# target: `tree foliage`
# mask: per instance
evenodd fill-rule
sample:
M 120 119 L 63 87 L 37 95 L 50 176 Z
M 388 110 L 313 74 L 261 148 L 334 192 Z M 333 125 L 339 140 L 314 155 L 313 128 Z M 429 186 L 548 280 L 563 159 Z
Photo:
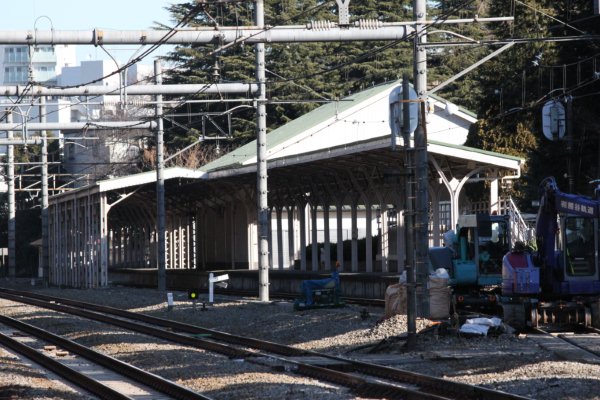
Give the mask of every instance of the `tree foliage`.
M 543 38 L 553 38 L 599 32 L 597 18 L 592 18 L 591 2 L 577 1 L 555 1 L 535 0 L 522 4 L 517 2 L 514 10 L 515 22 L 497 26 L 495 32 L 498 37 L 509 38 L 530 39 L 528 43 L 518 44 L 481 67 L 476 78 L 481 88 L 478 108 L 479 122 L 471 131 L 467 144 L 489 150 L 519 155 L 526 159 L 525 175 L 519 182 L 517 196 L 522 199 L 521 206 L 526 209 L 537 196 L 539 182 L 546 176 L 555 175 L 562 191 L 570 191 L 568 174 L 570 162 L 574 183 L 573 192 L 589 194 L 588 181 L 599 176 L 597 163 L 599 126 L 594 117 L 599 112 L 597 103 L 584 100 L 591 96 L 598 96 L 599 82 L 592 67 L 599 51 L 598 41 L 575 40 L 571 41 L 539 40 Z M 573 137 L 573 151 L 570 151 L 567 139 L 551 142 L 544 137 L 542 123 L 542 107 L 550 99 L 564 101 L 572 99 L 573 115 L 571 122 Z M 512 2 L 489 1 L 489 11 L 496 15 L 510 15 Z

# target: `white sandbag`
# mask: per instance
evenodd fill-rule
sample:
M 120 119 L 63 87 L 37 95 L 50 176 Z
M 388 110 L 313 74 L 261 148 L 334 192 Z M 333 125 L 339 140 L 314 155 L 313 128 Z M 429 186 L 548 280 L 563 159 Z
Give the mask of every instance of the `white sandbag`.
M 442 287 L 430 288 L 429 291 L 430 308 L 430 312 L 429 319 L 445 319 L 450 316 L 450 312 L 451 290 L 447 285 Z
M 385 318 L 388 318 L 392 316 L 397 314 L 406 315 L 407 311 L 407 291 L 406 284 L 400 283 L 391 285 L 386 288 L 385 297 Z

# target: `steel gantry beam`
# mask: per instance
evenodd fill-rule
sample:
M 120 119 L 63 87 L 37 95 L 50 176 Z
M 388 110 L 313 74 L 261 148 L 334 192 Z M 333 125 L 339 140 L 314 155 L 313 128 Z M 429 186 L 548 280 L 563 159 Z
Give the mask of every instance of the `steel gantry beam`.
M 384 23 L 374 19 L 359 20 L 348 26 L 342 26 L 330 21 L 315 21 L 302 25 L 270 26 L 231 26 L 180 28 L 173 31 L 167 30 L 106 30 L 102 29 L 80 30 L 6 30 L 0 31 L 0 44 L 45 45 L 65 44 L 70 45 L 136 45 L 169 44 L 200 44 L 217 43 L 224 44 L 242 42 L 249 44 L 264 43 L 317 42 L 372 41 L 404 40 L 415 32 L 414 21 Z M 426 25 L 451 24 L 474 22 L 500 22 L 513 21 L 514 17 L 497 17 L 495 18 L 475 18 L 455 20 L 423 20 L 419 22 Z
M 190 94 L 221 94 L 244 93 L 255 93 L 258 89 L 258 85 L 249 83 L 218 83 L 214 84 L 180 84 L 166 85 L 162 84 L 150 85 L 132 85 L 126 86 L 127 95 L 153 95 L 160 94 L 167 95 Z M 109 85 L 111 86 L 88 86 L 61 88 L 60 87 L 50 88 L 42 86 L 34 86 L 15 85 L 11 86 L 0 86 L 0 96 L 89 96 L 118 95 L 123 86 Z
M 372 26 L 340 28 L 323 21 L 316 26 L 281 26 L 261 28 L 253 27 L 217 27 L 177 29 L 173 35 L 169 37 L 171 31 L 165 30 L 101 30 L 97 29 L 72 31 L 56 30 L 50 31 L 30 30 L 0 31 L 0 44 L 43 45 L 63 44 L 68 45 L 120 45 L 185 44 L 231 43 L 242 41 L 248 44 L 264 43 L 345 41 L 370 40 L 401 40 L 415 31 L 411 26 L 403 25 L 385 25 L 374 22 Z
M 134 121 L 114 121 L 92 122 L 45 122 L 37 123 L 39 122 L 0 123 L 0 131 L 22 131 L 25 125 L 27 131 L 61 130 L 91 130 L 114 129 L 154 129 L 158 125 L 153 121 L 148 121 L 136 120 Z

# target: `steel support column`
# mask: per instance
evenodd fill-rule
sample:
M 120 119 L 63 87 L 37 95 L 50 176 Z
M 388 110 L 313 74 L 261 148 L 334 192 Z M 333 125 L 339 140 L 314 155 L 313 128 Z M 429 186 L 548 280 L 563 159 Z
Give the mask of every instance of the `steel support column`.
M 358 272 L 358 232 L 357 221 L 358 217 L 357 213 L 358 205 L 358 200 L 356 197 L 351 200 L 351 272 Z
M 294 266 L 295 255 L 296 253 L 294 235 L 295 231 L 294 216 L 294 205 L 288 205 L 286 210 L 288 226 L 288 268 L 293 270 Z
M 277 242 L 278 258 L 277 256 L 278 269 L 281 270 L 284 268 L 284 257 L 283 234 L 283 230 L 282 217 L 283 207 L 279 205 L 276 208 L 276 222 L 277 238 Z
M 344 266 L 343 238 L 343 205 L 341 201 L 336 201 L 336 230 L 337 240 L 336 259 L 340 262 L 342 267 Z
M 306 213 L 306 203 L 299 203 L 297 206 L 297 213 L 299 221 L 300 229 L 300 267 L 301 271 L 307 271 L 307 256 L 306 252 L 307 240 L 307 233 L 306 222 L 307 218 Z
M 329 211 L 330 207 L 329 204 L 323 204 L 324 240 L 324 258 L 326 259 L 321 261 L 324 262 L 324 266 L 327 271 L 331 270 L 331 255 L 330 236 L 329 215 Z

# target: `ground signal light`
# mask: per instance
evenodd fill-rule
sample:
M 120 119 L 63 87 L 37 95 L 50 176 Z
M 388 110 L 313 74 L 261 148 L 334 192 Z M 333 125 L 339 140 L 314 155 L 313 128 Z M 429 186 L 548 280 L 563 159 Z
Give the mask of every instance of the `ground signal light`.
M 189 289 L 188 292 L 188 299 L 192 300 L 196 300 L 198 299 L 200 295 L 200 291 L 196 289 Z

